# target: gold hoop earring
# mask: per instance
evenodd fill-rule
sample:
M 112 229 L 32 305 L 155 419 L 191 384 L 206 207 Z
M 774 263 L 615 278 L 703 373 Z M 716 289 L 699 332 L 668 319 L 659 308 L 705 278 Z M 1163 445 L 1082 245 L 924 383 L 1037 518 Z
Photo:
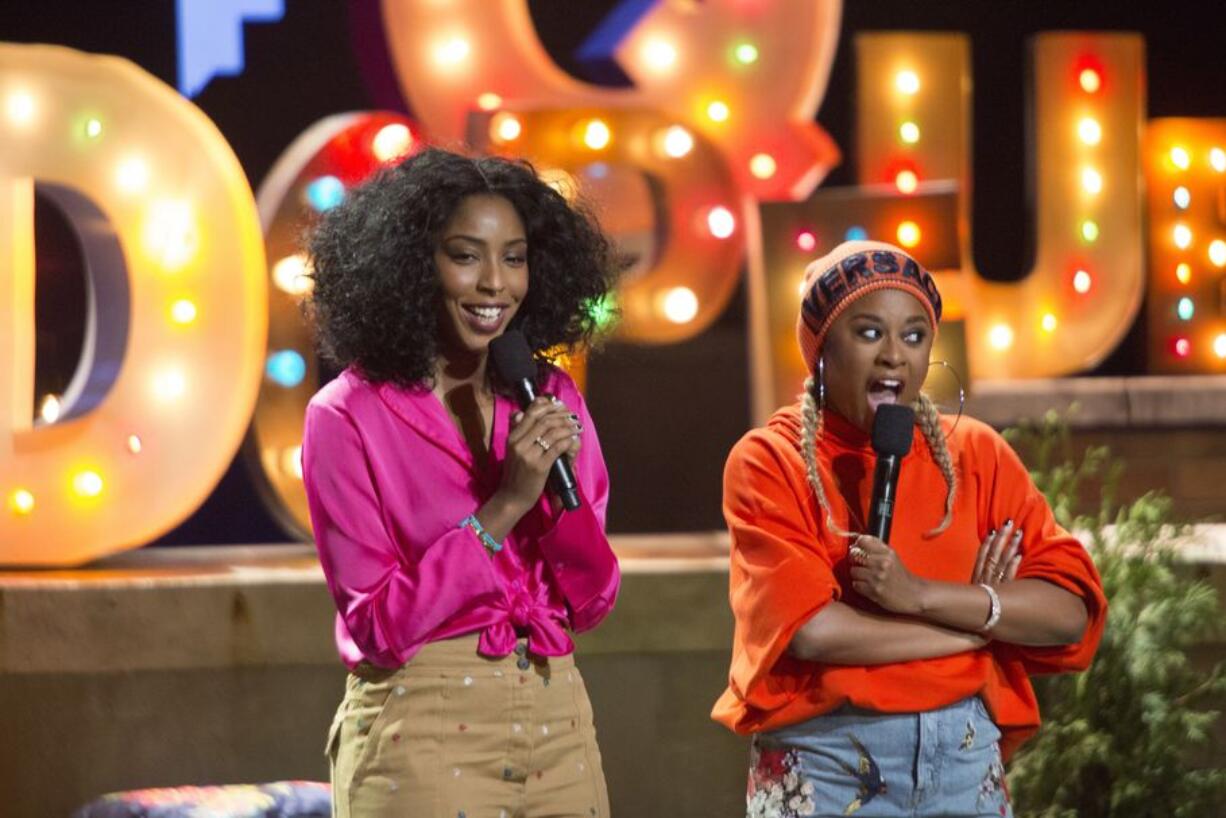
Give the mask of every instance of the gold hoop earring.
M 966 395 L 962 379 L 956 369 L 947 361 L 942 359 L 940 360 L 929 360 L 929 366 L 937 365 L 945 368 L 953 375 L 958 387 L 958 397 L 959 403 L 957 415 L 954 423 L 946 437 L 948 439 L 952 436 L 963 414 L 965 403 Z

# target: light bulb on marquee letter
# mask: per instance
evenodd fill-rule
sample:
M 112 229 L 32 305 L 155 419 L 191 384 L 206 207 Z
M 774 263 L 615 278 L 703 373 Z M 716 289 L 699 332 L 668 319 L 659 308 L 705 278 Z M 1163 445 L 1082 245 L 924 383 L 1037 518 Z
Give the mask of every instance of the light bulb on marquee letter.
M 657 149 L 661 136 L 675 127 L 675 119 L 655 111 L 622 109 L 581 110 L 516 112 L 524 127 L 513 154 L 531 159 L 537 166 L 563 169 L 579 180 L 604 226 L 624 254 L 646 260 L 624 277 L 616 297 L 622 314 L 616 330 L 621 339 L 650 344 L 674 343 L 701 333 L 722 313 L 736 289 L 745 248 L 745 231 L 738 228 L 748 203 L 716 145 L 699 131 L 694 132 L 689 150 L 679 157 Z M 575 127 L 598 118 L 612 135 L 607 148 L 596 155 L 580 143 L 556 139 L 556 135 L 573 133 Z M 669 321 L 659 307 L 664 293 L 686 286 L 696 298 L 697 310 L 683 322 Z M 471 128 L 477 148 L 496 149 L 503 146 L 482 144 L 480 138 L 489 132 L 487 115 L 478 115 Z M 662 225 L 636 225 L 629 231 L 616 220 L 651 216 L 658 213 L 667 222 Z M 631 176 L 642 184 L 619 184 L 614 177 L 630 182 Z M 648 191 L 643 196 L 659 198 L 635 198 L 634 191 Z M 653 238 L 630 247 L 644 234 Z M 594 176 L 604 177 L 605 184 L 597 186 Z M 668 236 L 658 247 L 655 237 Z
M 1034 144 L 1036 264 L 1020 282 L 992 283 L 976 273 L 971 251 L 970 198 L 960 195 L 957 220 L 962 241 L 960 265 L 937 277 L 949 316 L 965 318 L 972 376 L 981 378 L 1040 377 L 1070 374 L 1095 366 L 1113 350 L 1128 330 L 1140 307 L 1144 286 L 1142 199 L 1139 184 L 1141 124 L 1145 109 L 1144 48 L 1141 36 L 1127 33 L 1039 33 L 1032 42 L 1034 125 L 1027 137 Z M 857 151 L 861 184 L 894 183 L 899 159 L 897 123 L 904 119 L 922 123 L 925 138 L 907 148 L 911 158 L 922 165 L 925 179 L 954 179 L 961 190 L 971 191 L 970 48 L 964 34 L 874 33 L 856 36 L 858 91 Z M 1079 268 L 1110 274 L 1110 283 L 1081 296 L 1066 287 L 1070 269 Z M 915 72 L 925 93 L 911 97 L 896 93 L 899 71 Z M 1007 322 L 1014 336 L 1010 345 L 994 345 L 977 341 Z M 1054 308 L 1064 319 L 1056 330 L 1044 332 L 1042 317 Z M 1091 80 L 1080 76 L 1089 57 L 1097 67 Z
M 0 564 L 72 565 L 151 541 L 194 512 L 215 487 L 240 445 L 255 404 L 266 332 L 267 304 L 262 242 L 252 194 L 237 159 L 212 122 L 171 88 L 128 61 L 55 47 L 0 44 L 0 75 L 21 85 L 39 112 L 23 129 L 0 127 L 0 325 L 0 495 L 17 498 L 0 512 Z M 77 233 L 85 262 L 90 313 L 84 354 L 53 425 L 33 424 L 34 342 L 34 190 L 51 201 Z M 106 138 L 80 142 L 77 131 L 84 111 L 106 123 Z M 225 321 L 196 319 L 200 316 L 225 315 Z
M 1200 373 L 1226 373 L 1226 364 L 1217 341 L 1226 330 L 1226 232 L 1221 215 L 1223 190 L 1218 155 L 1226 141 L 1226 119 L 1163 118 L 1150 121 L 1146 131 L 1145 168 L 1150 235 L 1149 248 L 1150 277 L 1147 297 L 1148 365 L 1151 372 L 1187 374 Z M 1186 344 L 1172 345 L 1171 337 L 1186 336 Z
M 706 0 L 703 4 L 622 0 L 579 51 L 593 61 L 616 60 L 633 83 L 633 88 L 606 88 L 573 79 L 552 61 L 538 38 L 526 0 L 381 0 L 381 19 L 388 53 L 405 99 L 433 138 L 445 144 L 465 137 L 468 115 L 493 95 L 507 108 L 521 112 L 537 109 L 653 109 L 691 126 L 718 146 L 741 189 L 767 200 L 804 198 L 838 160 L 839 150 L 813 120 L 826 88 L 840 27 L 842 0 L 781 0 L 758 4 L 747 14 L 744 0 Z M 436 43 L 452 41 L 459 31 L 467 44 L 462 72 L 436 59 Z M 715 122 L 701 113 L 714 96 L 724 101 L 735 114 L 728 122 Z M 765 153 L 775 159 L 776 172 L 756 176 L 751 170 L 752 156 Z M 743 38 L 752 23 L 754 58 L 729 60 L 731 52 L 747 57 Z
M 300 468 L 287 468 L 284 453 L 299 450 L 302 442 L 302 421 L 308 401 L 320 386 L 314 351 L 314 329 L 302 319 L 301 302 L 313 289 L 306 257 L 301 255 L 303 230 L 317 215 L 304 194 L 316 179 L 333 178 L 346 190 L 358 184 L 387 162 L 389 134 L 394 134 L 397 149 L 406 151 L 392 160 L 397 163 L 425 146 L 420 126 L 399 114 L 383 112 L 355 112 L 333 115 L 310 126 L 287 146 L 259 187 L 256 199 L 265 236 L 269 289 L 268 365 L 261 386 L 245 454 L 265 506 L 291 536 L 307 540 L 312 536 Z

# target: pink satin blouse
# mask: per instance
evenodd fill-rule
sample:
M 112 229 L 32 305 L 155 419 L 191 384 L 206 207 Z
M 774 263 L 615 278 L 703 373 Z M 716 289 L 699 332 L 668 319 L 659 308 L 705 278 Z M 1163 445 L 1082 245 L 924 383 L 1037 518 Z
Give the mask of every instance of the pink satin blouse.
M 491 455 L 487 468 L 479 468 L 447 410 L 429 389 L 404 389 L 388 383 L 375 385 L 349 368 L 315 395 L 307 408 L 303 447 L 303 475 L 316 542 L 326 580 L 338 608 L 335 636 L 341 659 L 352 669 L 363 661 L 383 667 L 400 667 L 426 643 L 479 631 L 479 653 L 500 657 L 514 650 L 517 629 L 527 634 L 530 651 L 545 656 L 566 655 L 574 650 L 567 631 L 580 632 L 594 627 L 610 612 L 619 588 L 620 572 L 604 531 L 609 479 L 591 419 L 574 382 L 562 370 L 552 370 L 540 392 L 557 396 L 579 416 L 584 429 L 575 471 L 583 502 L 580 510 L 555 513 L 545 498 L 523 517 L 492 558 L 473 531 L 457 524 L 484 504 L 499 487 L 510 417 L 518 407 L 505 397 L 495 399 Z

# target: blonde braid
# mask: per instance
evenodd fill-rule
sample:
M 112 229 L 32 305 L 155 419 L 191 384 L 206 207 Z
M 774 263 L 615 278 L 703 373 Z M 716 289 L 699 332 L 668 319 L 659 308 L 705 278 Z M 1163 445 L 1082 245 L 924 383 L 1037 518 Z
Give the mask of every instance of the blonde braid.
M 816 445 L 822 431 L 822 416 L 813 393 L 814 389 L 814 379 L 810 376 L 805 382 L 802 400 L 802 438 L 801 445 L 808 481 L 824 514 L 827 527 L 838 536 L 855 536 L 853 532 L 846 531 L 834 522 L 832 511 L 821 480 L 816 455 Z
M 947 529 L 952 521 L 953 507 L 957 489 L 957 478 L 952 457 L 940 424 L 939 412 L 934 403 L 925 394 L 921 393 L 912 405 L 922 432 L 935 461 L 942 473 L 947 486 L 944 517 L 937 527 L 925 535 L 930 537 L 938 535 Z

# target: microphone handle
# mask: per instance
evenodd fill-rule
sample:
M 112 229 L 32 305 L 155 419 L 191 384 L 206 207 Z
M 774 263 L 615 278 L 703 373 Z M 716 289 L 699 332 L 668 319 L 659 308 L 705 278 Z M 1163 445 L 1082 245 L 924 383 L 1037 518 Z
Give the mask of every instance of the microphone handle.
M 888 544 L 896 498 L 896 493 L 899 468 L 899 458 L 891 455 L 878 456 L 875 468 L 873 494 L 871 500 L 869 528 L 869 534 Z
M 573 476 L 570 466 L 565 457 L 561 456 L 556 459 L 551 467 L 548 481 L 550 489 L 559 499 L 566 511 L 573 511 L 581 507 L 577 484 Z M 536 398 L 535 388 L 532 381 L 527 378 L 518 382 L 516 387 L 521 407 L 525 411 Z

